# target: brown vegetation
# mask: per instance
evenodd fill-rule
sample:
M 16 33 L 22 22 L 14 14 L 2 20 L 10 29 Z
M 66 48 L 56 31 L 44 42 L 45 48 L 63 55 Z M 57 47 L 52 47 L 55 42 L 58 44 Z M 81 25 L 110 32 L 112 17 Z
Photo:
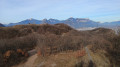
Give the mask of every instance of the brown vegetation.
M 0 60 L 1 58 L 0 63 L 1 61 L 0 65 L 3 67 L 8 67 L 12 65 L 16 64 L 26 59 L 27 56 L 28 58 L 28 54 L 27 51 L 28 51 L 35 48 L 36 46 L 36 44 L 40 34 L 42 35 L 43 34 L 47 35 L 50 34 L 55 34 L 52 36 L 56 35 L 60 35 L 60 34 L 68 32 L 70 30 L 72 30 L 72 28 L 68 26 L 63 24 L 61 25 L 60 26 L 64 25 L 63 26 L 62 30 L 59 26 L 54 25 L 44 24 L 38 25 L 34 24 L 30 24 L 28 25 L 18 25 L 11 27 L 6 27 L 2 28 L 1 26 L 0 31 Z M 64 26 L 67 26 L 67 27 L 64 28 Z M 69 29 L 64 29 L 66 28 L 67 28 Z M 15 60 L 14 62 L 12 61 Z
M 49 56 L 53 54 L 55 55 L 63 52 L 67 52 L 66 53 L 70 51 L 72 52 L 76 52 L 75 57 L 79 58 L 82 57 L 86 56 L 86 53 L 84 49 L 86 46 L 93 52 L 93 54 L 100 54 L 96 52 L 98 52 L 101 50 L 102 54 L 106 57 L 108 57 L 111 62 L 112 65 L 120 66 L 119 61 L 120 63 L 120 49 L 119 51 L 120 45 L 120 37 L 119 35 L 115 35 L 115 33 L 114 31 L 110 29 L 100 28 L 89 31 L 78 31 L 64 24 L 57 24 L 53 25 L 45 24 L 38 25 L 34 24 L 31 24 L 27 25 L 18 25 L 11 27 L 0 28 L 0 63 L 0 67 L 8 67 L 19 63 L 28 57 L 28 55 L 27 51 L 37 48 L 37 54 L 40 56 Z M 93 61 L 91 61 L 88 66 L 90 66 L 91 64 L 95 64 L 94 65 L 96 64 L 91 62 Z M 85 62 L 81 60 L 80 65 Z M 11 62 L 14 60 L 15 60 L 15 62 Z M 104 51 L 106 52 L 108 53 L 104 53 Z M 99 55 L 95 55 L 97 56 Z
M 78 50 L 76 55 L 76 59 L 77 58 L 87 55 L 86 54 L 85 50 Z

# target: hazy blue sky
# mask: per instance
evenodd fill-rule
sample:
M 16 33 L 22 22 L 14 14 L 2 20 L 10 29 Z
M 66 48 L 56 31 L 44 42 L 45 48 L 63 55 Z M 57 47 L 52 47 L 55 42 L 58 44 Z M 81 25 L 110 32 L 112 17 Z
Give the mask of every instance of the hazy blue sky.
M 81 18 L 90 18 L 91 20 L 103 22 L 109 21 L 108 22 L 112 21 L 116 21 L 120 20 L 120 0 L 0 0 L 0 23 L 13 23 L 21 21 L 27 19 L 32 18 L 40 20 L 45 18 L 50 19 L 48 18 L 53 18 L 57 19 L 62 20 L 66 19 L 70 17 Z

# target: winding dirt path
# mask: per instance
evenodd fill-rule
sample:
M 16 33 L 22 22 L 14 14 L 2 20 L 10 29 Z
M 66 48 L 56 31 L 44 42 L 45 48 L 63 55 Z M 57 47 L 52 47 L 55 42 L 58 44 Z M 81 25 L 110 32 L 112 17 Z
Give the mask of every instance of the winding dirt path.
M 34 66 L 33 66 L 35 61 L 37 57 L 37 54 L 36 54 L 32 56 L 28 58 L 28 59 L 25 63 L 17 65 L 18 66 L 12 66 L 15 67 L 36 67 Z

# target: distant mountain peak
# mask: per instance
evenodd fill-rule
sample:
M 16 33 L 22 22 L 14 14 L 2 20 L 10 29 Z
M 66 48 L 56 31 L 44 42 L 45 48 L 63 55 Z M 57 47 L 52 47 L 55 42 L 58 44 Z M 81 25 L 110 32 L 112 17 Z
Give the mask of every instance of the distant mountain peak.
M 43 20 L 47 20 L 45 17 Z
M 4 25 L 0 23 L 0 27 L 6 27 Z
M 46 18 L 42 20 L 37 20 L 32 18 L 24 20 L 20 22 L 16 23 L 11 23 L 5 26 L 10 26 L 19 25 L 30 24 L 28 23 L 33 24 L 52 24 L 63 23 L 68 25 L 74 28 L 88 27 L 104 27 L 117 26 L 119 25 L 120 27 L 120 21 L 117 21 L 109 23 L 101 23 L 94 21 L 93 21 L 88 18 L 75 18 L 71 17 L 65 20 L 51 19 L 53 18 L 47 19 Z
M 69 17 L 71 18 L 67 18 L 70 19 L 76 19 L 72 17 Z
M 76 18 L 76 20 L 91 20 L 88 18 Z
M 49 23 L 49 19 L 48 21 L 46 18 L 42 20 L 43 25 L 44 24 Z
M 36 20 L 32 18 L 28 19 L 26 20 Z

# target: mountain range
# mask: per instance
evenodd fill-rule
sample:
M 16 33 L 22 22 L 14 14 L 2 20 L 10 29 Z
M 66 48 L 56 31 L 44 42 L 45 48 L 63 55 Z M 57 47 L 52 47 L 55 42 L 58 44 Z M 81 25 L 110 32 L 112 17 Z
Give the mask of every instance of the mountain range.
M 0 23 L 0 27 L 6 27 L 4 25 Z
M 52 24 L 63 23 L 68 25 L 74 28 L 88 27 L 111 27 L 120 26 L 120 21 L 111 22 L 107 22 L 103 23 L 93 21 L 87 18 L 76 18 L 70 17 L 72 18 L 69 18 L 65 20 L 49 19 L 38 20 L 31 18 L 32 19 L 27 19 L 17 23 L 11 23 L 4 26 L 11 26 L 18 25 L 31 24 L 45 24 L 43 23 Z

